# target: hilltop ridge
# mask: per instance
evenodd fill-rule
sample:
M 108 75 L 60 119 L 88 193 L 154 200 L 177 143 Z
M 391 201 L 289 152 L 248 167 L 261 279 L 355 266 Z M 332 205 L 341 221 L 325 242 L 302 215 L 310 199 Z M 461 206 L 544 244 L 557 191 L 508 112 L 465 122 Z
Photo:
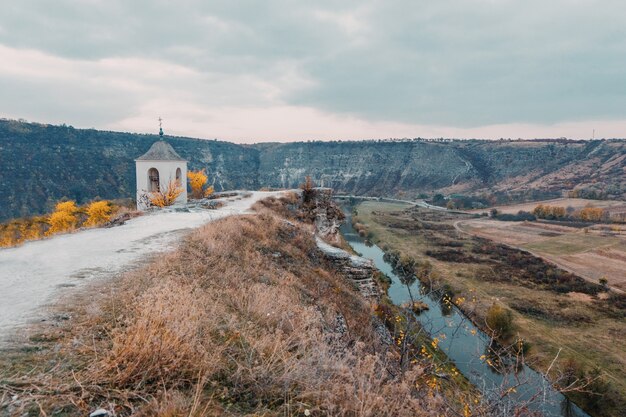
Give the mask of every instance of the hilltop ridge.
M 189 160 L 190 169 L 205 169 L 216 190 L 233 189 L 258 189 L 262 187 L 296 187 L 307 174 L 320 184 L 350 194 L 412 198 L 431 193 L 485 194 L 500 202 L 556 197 L 572 191 L 580 197 L 626 199 L 626 140 L 510 140 L 491 141 L 474 139 L 449 141 L 399 140 L 270 143 L 243 145 L 223 141 L 178 137 L 166 137 L 180 155 Z M 0 193 L 5 201 L 0 220 L 43 213 L 55 202 L 64 197 L 83 202 L 95 198 L 131 198 L 134 194 L 134 158 L 146 151 L 159 136 L 105 131 L 5 120 L 0 120 Z

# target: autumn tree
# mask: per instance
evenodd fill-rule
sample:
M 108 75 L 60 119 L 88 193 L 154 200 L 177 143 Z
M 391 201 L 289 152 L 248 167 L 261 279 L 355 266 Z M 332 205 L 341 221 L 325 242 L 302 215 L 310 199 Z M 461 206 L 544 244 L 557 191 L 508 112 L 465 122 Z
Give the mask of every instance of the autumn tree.
M 557 206 L 553 206 L 551 212 L 551 216 L 556 219 L 561 219 L 565 217 L 566 213 L 566 212 L 565 208 Z
M 207 182 L 208 178 L 206 174 L 204 169 L 196 171 L 189 171 L 187 174 L 188 179 L 191 190 L 191 195 L 193 199 L 198 199 L 202 198 L 205 194 L 204 187 Z
M 162 189 L 158 191 L 152 192 L 148 194 L 148 199 L 151 205 L 157 207 L 162 207 L 171 206 L 176 200 L 184 191 L 184 190 L 177 180 L 173 180 L 168 183 L 166 187 L 162 187 Z
M 566 217 L 566 209 L 562 207 L 558 206 L 554 206 L 538 204 L 533 211 L 533 213 L 537 218 L 548 219 L 562 219 Z
M 597 222 L 601 221 L 605 216 L 605 210 L 601 208 L 590 207 L 586 207 L 581 209 L 578 215 L 582 221 Z
M 533 209 L 532 213 L 538 218 L 545 218 L 546 214 L 546 209 L 544 205 L 540 204 Z
M 85 226 L 96 226 L 101 225 L 109 221 L 110 219 L 112 208 L 109 202 L 105 200 L 93 202 L 86 208 L 86 212 L 88 216 L 87 220 L 84 222 Z

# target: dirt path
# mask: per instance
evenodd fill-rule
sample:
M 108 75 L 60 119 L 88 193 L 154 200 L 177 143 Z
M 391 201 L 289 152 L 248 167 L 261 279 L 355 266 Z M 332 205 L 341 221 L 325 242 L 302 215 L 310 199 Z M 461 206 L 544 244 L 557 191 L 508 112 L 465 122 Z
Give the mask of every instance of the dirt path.
M 280 194 L 276 192 L 252 192 L 248 197 L 240 199 L 227 199 L 223 207 L 213 210 L 190 208 L 186 210 L 167 209 L 133 219 L 121 226 L 110 228 L 92 229 L 27 243 L 19 247 L 0 250 L 0 341 L 18 327 L 31 321 L 44 319 L 47 313 L 45 306 L 72 289 L 94 279 L 105 279 L 130 268 L 158 252 L 172 248 L 186 232 L 208 222 L 228 216 L 246 213 L 255 202 L 268 196 Z
M 518 250 L 525 251 L 554 265 L 563 270 L 581 277 L 592 283 L 597 284 L 597 280 L 591 278 L 574 269 L 567 266 L 558 261 L 558 260 L 544 254 L 538 253 L 523 247 L 499 241 L 496 242 Z M 458 220 L 453 223 L 455 229 L 460 233 L 486 238 L 490 240 L 493 240 L 479 234 L 473 233 L 462 228 L 463 223 L 468 220 Z M 609 289 L 617 293 L 624 293 L 626 292 L 616 287 L 608 286 Z

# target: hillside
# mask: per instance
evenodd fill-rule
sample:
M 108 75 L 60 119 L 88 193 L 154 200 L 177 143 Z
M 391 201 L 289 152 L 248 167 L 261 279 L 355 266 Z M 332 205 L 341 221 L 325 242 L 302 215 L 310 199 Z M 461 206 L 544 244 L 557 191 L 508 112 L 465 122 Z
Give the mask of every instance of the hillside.
M 263 187 L 293 187 L 301 183 L 305 175 L 310 174 L 317 182 L 343 192 L 356 194 L 415 197 L 422 193 L 489 193 L 500 202 L 559 196 L 576 188 L 579 196 L 626 199 L 626 141 L 488 141 L 476 140 L 445 142 L 407 141 L 321 142 L 243 145 L 220 141 L 175 137 L 167 137 L 180 155 L 190 160 L 190 169 L 205 168 L 216 190 L 243 188 L 256 189 Z M 4 197 L 0 221 L 14 217 L 44 213 L 58 200 L 66 196 L 80 203 L 95 198 L 134 198 L 134 158 L 143 154 L 158 136 L 113 132 L 4 120 L 0 120 L 0 194 Z
M 470 407 L 466 385 L 454 386 L 454 378 L 442 378 L 440 383 L 428 385 L 442 368 L 433 366 L 438 361 L 429 357 L 402 362 L 401 351 L 368 300 L 361 296 L 351 281 L 318 251 L 309 225 L 259 205 L 257 215 L 231 216 L 194 231 L 174 250 L 133 271 L 110 280 L 93 282 L 83 297 L 75 296 L 54 305 L 55 318 L 33 327 L 26 343 L 5 348 L 0 355 L 0 416 L 27 415 L 85 416 L 101 408 L 107 410 L 98 415 L 133 416 L 283 416 L 288 415 L 388 417 L 452 415 Z M 407 328 L 394 321 L 395 339 Z M 472 411 L 483 407 L 477 399 L 471 402 Z M 275 200 L 268 205 L 289 207 Z M 293 206 L 293 197 L 283 203 Z
M 75 129 L 71 127 L 21 123 L 10 121 L 0 121 L 0 164 L 3 168 L 0 177 L 0 193 L 6 200 L 3 211 L 0 215 L 2 219 L 31 214 L 42 213 L 60 198 L 65 197 L 81 202 L 97 197 L 106 198 L 133 198 L 135 193 L 135 158 L 144 154 L 158 136 Z M 252 149 L 225 142 L 175 138 L 167 138 L 181 155 L 189 160 L 191 169 L 205 167 L 218 189 L 248 188 L 253 189 L 258 188 L 255 178 L 258 162 L 258 153 Z

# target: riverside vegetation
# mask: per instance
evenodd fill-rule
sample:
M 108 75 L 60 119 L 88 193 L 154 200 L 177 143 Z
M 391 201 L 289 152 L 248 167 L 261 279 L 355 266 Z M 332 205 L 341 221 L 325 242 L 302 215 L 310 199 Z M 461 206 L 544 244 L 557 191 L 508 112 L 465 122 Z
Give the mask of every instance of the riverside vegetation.
M 189 235 L 176 250 L 108 283 L 93 283 L 86 296 L 55 306 L 63 320 L 33 328 L 27 346 L 17 345 L 4 349 L 0 358 L 0 415 L 85 415 L 100 406 L 118 415 L 154 416 L 261 415 L 400 416 L 481 415 L 480 400 L 461 378 L 455 383 L 454 369 L 438 367 L 436 346 L 423 339 L 422 355 L 406 360 L 413 329 L 390 307 L 376 306 L 361 296 L 346 277 L 339 274 L 316 248 L 309 211 L 296 195 L 256 203 L 257 214 L 225 218 L 203 227 Z M 381 331 L 381 318 L 388 322 L 388 330 Z M 451 378 L 436 377 L 440 372 L 450 372 Z
M 459 213 L 438 212 L 404 205 L 378 202 L 364 202 L 359 205 L 353 223 L 360 234 L 373 240 L 402 265 L 429 272 L 419 276 L 425 284 L 441 288 L 447 292 L 450 301 L 458 306 L 480 327 L 489 332 L 495 330 L 499 339 L 507 344 L 514 339 L 524 340 L 526 358 L 531 365 L 543 372 L 554 362 L 549 376 L 564 389 L 575 379 L 584 382 L 582 388 L 566 393 L 593 416 L 615 416 L 625 409 L 626 387 L 626 357 L 624 350 L 626 327 L 626 295 L 609 292 L 601 285 L 589 282 L 570 273 L 561 270 L 527 253 L 483 239 L 459 233 L 453 226 L 454 222 L 472 216 Z

